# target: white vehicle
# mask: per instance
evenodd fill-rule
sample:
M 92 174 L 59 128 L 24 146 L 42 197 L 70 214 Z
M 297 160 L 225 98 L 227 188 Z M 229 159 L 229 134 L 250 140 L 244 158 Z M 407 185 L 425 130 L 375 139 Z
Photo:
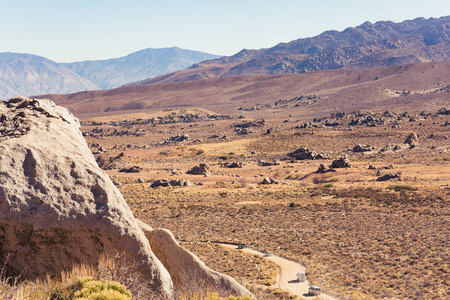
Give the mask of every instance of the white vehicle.
M 320 295 L 322 293 L 322 289 L 320 287 L 314 286 L 310 286 L 309 290 L 309 294 L 312 295 Z
M 271 252 L 265 252 L 264 256 L 267 257 L 273 256 L 273 253 Z
M 296 275 L 298 281 L 301 282 L 305 282 L 306 280 L 306 274 L 303 272 L 298 272 Z

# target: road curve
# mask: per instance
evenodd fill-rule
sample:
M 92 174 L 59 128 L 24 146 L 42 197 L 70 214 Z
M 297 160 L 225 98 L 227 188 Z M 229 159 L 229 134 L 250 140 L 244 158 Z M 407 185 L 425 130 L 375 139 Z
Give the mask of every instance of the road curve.
M 279 268 L 280 272 L 278 280 L 278 284 L 280 288 L 294 295 L 300 296 L 304 298 L 314 298 L 315 296 L 308 294 L 308 290 L 310 286 L 309 281 L 301 282 L 297 281 L 296 274 L 301 271 L 306 273 L 306 268 L 302 265 L 296 262 L 288 260 L 278 256 L 273 255 L 264 258 L 275 263 Z M 247 253 L 254 254 L 260 256 L 265 256 L 262 252 L 258 251 L 248 248 L 238 250 Z M 321 294 L 321 299 L 337 300 L 338 299 L 325 294 Z M 237 246 L 228 244 L 219 244 L 224 247 L 237 250 Z

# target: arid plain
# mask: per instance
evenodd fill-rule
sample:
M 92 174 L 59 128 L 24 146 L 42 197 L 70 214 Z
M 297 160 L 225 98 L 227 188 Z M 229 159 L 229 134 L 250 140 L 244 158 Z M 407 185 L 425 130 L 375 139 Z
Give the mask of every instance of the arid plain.
M 450 282 L 449 270 L 450 130 L 450 70 L 448 61 L 366 69 L 326 71 L 297 75 L 252 76 L 198 81 L 132 86 L 106 91 L 85 92 L 71 95 L 45 95 L 72 110 L 82 121 L 82 130 L 99 164 L 116 182 L 136 217 L 153 226 L 171 229 L 183 246 L 194 252 L 210 267 L 234 277 L 252 291 L 266 298 L 283 299 L 295 298 L 277 288 L 277 267 L 259 257 L 220 247 L 218 243 L 243 243 L 256 250 L 267 251 L 306 265 L 308 279 L 328 294 L 346 299 L 447 299 Z M 329 166 L 341 157 L 341 165 Z

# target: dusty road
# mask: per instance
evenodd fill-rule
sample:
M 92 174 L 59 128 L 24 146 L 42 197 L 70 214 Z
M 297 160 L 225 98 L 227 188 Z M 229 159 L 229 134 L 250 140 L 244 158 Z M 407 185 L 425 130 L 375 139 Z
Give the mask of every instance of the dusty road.
M 278 256 L 273 255 L 265 258 L 275 263 L 279 268 L 280 272 L 277 284 L 281 287 L 280 288 L 292 294 L 300 296 L 304 298 L 314 298 L 315 296 L 308 294 L 308 290 L 310 286 L 309 281 L 301 282 L 297 281 L 296 274 L 301 271 L 306 272 L 306 268 L 300 264 L 283 258 Z M 262 252 L 247 248 L 242 249 L 238 250 L 236 245 L 220 244 L 221 246 L 239 251 L 243 251 L 244 252 L 261 256 L 265 256 Z M 323 299 L 336 300 L 338 299 L 322 293 L 321 298 Z

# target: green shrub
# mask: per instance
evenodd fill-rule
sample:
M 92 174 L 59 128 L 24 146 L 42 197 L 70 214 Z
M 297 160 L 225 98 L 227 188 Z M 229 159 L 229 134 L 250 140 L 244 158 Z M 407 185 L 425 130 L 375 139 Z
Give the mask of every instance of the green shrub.
M 91 277 L 86 277 L 77 281 L 79 291 L 75 292 L 73 299 L 84 300 L 131 300 L 131 294 L 124 286 L 117 282 L 105 280 L 93 281 Z

